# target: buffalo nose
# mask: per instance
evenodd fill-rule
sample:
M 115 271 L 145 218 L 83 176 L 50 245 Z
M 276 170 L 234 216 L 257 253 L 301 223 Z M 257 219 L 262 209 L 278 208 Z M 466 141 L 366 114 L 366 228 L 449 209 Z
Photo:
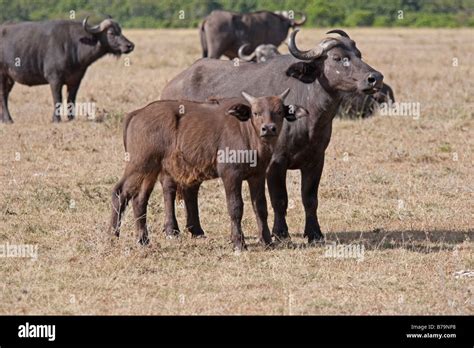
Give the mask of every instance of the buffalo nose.
M 383 80 L 383 76 L 381 73 L 377 72 L 372 72 L 368 74 L 367 79 L 368 84 L 373 87 L 381 85 Z
M 132 43 L 128 43 L 126 46 L 129 52 L 131 52 L 134 48 L 134 44 Z
M 272 124 L 266 124 L 262 126 L 261 131 L 261 135 L 264 136 L 276 135 L 276 127 L 274 123 L 270 123 Z

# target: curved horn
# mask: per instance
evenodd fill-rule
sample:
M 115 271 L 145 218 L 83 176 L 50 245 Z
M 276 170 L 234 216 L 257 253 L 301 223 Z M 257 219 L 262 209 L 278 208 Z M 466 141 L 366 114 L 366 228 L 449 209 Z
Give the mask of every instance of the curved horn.
M 96 34 L 100 32 L 101 31 L 100 26 L 100 25 L 93 26 L 89 26 L 87 22 L 89 17 L 88 15 L 83 21 L 82 23 L 84 30 L 88 33 L 92 34 Z
M 334 29 L 329 31 L 325 34 L 329 34 L 333 33 L 338 34 L 346 38 L 350 39 L 349 35 L 344 31 L 339 29 Z
M 287 88 L 286 90 L 279 95 L 279 97 L 282 101 L 283 103 L 285 99 L 288 95 L 290 91 L 290 88 Z
M 300 51 L 297 47 L 295 41 L 296 34 L 299 32 L 299 29 L 295 29 L 291 34 L 288 46 L 290 52 L 294 57 L 299 59 L 302 60 L 311 60 L 318 57 L 322 55 L 323 51 L 323 47 L 319 46 L 318 45 L 315 49 L 304 51 Z
M 241 95 L 245 98 L 248 103 L 252 104 L 255 100 L 256 98 L 250 95 L 243 91 L 242 91 Z
M 238 53 L 239 58 L 243 60 L 248 62 L 252 61 L 255 57 L 256 56 L 256 52 L 255 51 L 253 52 L 249 55 L 246 55 L 242 52 L 250 45 L 248 44 L 244 44 L 239 48 Z
M 302 12 L 296 12 L 302 16 L 302 17 L 299 21 L 293 20 L 293 26 L 301 26 L 305 23 L 307 19 L 306 15 Z
M 338 44 L 338 41 L 335 39 L 328 39 L 324 40 L 317 45 L 314 49 L 306 51 L 300 51 L 296 46 L 295 39 L 296 33 L 300 30 L 296 28 L 296 30 L 292 32 L 289 41 L 288 47 L 291 54 L 296 58 L 303 60 L 312 60 L 318 58 L 324 54 L 324 53 L 332 48 Z

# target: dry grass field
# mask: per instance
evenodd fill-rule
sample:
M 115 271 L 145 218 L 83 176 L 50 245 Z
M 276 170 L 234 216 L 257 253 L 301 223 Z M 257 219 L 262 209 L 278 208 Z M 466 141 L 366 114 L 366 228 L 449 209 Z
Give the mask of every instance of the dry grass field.
M 433 314 L 474 314 L 473 207 L 473 148 L 474 44 L 472 30 L 348 29 L 368 63 L 384 73 L 386 81 L 393 87 L 397 101 L 421 103 L 421 113 L 418 119 L 405 116 L 380 116 L 356 121 L 336 119 L 320 188 L 319 220 L 329 243 L 364 246 L 364 259 L 325 257 L 326 246 L 307 247 L 302 235 L 304 215 L 299 193 L 300 172 L 290 172 L 287 183 L 291 200 L 288 215 L 292 244 L 266 251 L 255 242 L 256 225 L 245 185 L 245 211 L 243 224 L 249 246 L 247 253 L 234 254 L 229 243 L 229 225 L 222 185 L 218 180 L 207 182 L 200 191 L 201 216 L 208 238 L 196 240 L 185 234 L 178 240 L 167 240 L 162 232 L 163 206 L 160 185 L 155 188 L 149 208 L 150 247 L 135 245 L 133 213 L 128 209 L 121 239 L 112 245 L 106 235 L 110 209 L 110 194 L 124 167 L 121 121 L 126 113 L 159 98 L 165 83 L 201 56 L 197 30 L 125 30 L 125 34 L 136 44 L 136 50 L 129 56 L 103 58 L 90 67 L 79 92 L 78 102 L 96 102 L 97 114 L 93 121 L 82 115 L 75 122 L 51 123 L 52 99 L 48 85 L 31 88 L 16 84 L 10 98 L 10 109 L 15 125 L 0 125 L 0 245 L 25 244 L 38 245 L 37 260 L 25 258 L 0 258 L 0 314 Z M 298 36 L 299 48 L 310 48 L 323 37 L 323 29 L 303 29 Z M 182 230 L 184 226 L 184 209 L 178 205 L 178 216 Z

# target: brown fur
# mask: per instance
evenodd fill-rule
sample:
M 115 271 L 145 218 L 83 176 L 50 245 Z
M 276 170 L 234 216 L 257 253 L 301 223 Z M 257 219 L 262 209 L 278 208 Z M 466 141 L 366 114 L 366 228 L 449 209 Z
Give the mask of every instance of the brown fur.
M 257 216 L 262 232 L 262 238 L 267 245 L 271 240 L 266 223 L 266 204 L 264 197 L 265 169 L 271 157 L 273 147 L 282 127 L 284 117 L 292 121 L 296 118 L 294 114 L 289 114 L 280 97 L 254 98 L 247 96 L 252 103 L 250 108 L 249 103 L 239 98 L 226 99 L 215 102 L 201 103 L 185 101 L 157 101 L 129 114 L 124 121 L 124 146 L 130 157 L 123 176 L 113 191 L 111 229 L 118 237 L 121 217 L 128 201 L 132 199 L 139 236 L 139 241 L 145 245 L 149 240 L 146 225 L 146 213 L 147 201 L 158 177 L 164 190 L 166 220 L 165 231 L 170 236 L 179 231 L 174 213 L 174 203 L 177 193 L 186 197 L 186 190 L 194 188 L 204 181 L 219 177 L 224 180 L 228 201 L 228 208 L 233 220 L 232 240 L 237 248 L 244 248 L 243 237 L 240 227 L 241 214 L 232 217 L 232 211 L 241 209 L 241 181 L 246 180 L 254 182 L 255 208 L 259 205 Z M 218 150 L 227 148 L 234 150 L 255 150 L 257 154 L 257 162 L 254 168 L 247 163 L 218 163 L 217 158 Z M 273 136 L 261 137 L 270 131 Z M 301 115 L 306 110 L 298 109 Z M 252 112 L 259 115 L 252 117 Z

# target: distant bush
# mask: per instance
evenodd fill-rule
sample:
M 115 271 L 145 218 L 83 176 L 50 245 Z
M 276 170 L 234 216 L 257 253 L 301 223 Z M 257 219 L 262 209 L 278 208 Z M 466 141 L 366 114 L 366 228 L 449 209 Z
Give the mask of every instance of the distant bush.
M 416 27 L 455 27 L 459 27 L 460 25 L 452 15 L 448 14 L 431 14 L 421 13 L 423 14 L 418 14 L 413 26 Z
M 315 1 L 312 5 L 306 8 L 305 12 L 308 18 L 308 24 L 312 26 L 320 26 L 328 27 L 332 26 L 337 25 L 343 22 L 345 17 L 345 8 L 338 6 L 333 2 L 325 0 L 318 0 L 320 1 Z
M 372 26 L 375 17 L 373 12 L 366 10 L 356 10 L 349 14 L 346 18 L 344 23 L 345 25 L 350 27 L 359 26 Z
M 126 27 L 142 28 L 195 27 L 210 12 L 217 9 L 225 9 L 238 12 L 248 12 L 262 10 L 289 10 L 305 12 L 307 16 L 306 27 L 368 26 L 447 27 L 474 26 L 473 0 L 348 0 L 182 0 L 23 0 L 0 0 L 0 22 L 11 21 L 61 19 L 69 18 L 71 11 L 75 11 L 77 21 L 88 15 L 94 15 L 93 18 L 103 18 L 105 14 L 110 14 Z M 180 12 L 184 13 L 185 18 L 177 18 Z M 403 11 L 403 18 L 399 18 L 399 11 Z
M 380 27 L 388 27 L 392 25 L 392 22 L 390 18 L 386 16 L 376 16 L 373 22 L 373 26 Z

